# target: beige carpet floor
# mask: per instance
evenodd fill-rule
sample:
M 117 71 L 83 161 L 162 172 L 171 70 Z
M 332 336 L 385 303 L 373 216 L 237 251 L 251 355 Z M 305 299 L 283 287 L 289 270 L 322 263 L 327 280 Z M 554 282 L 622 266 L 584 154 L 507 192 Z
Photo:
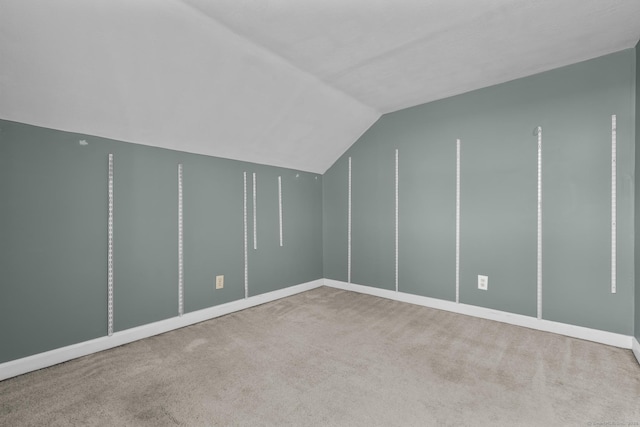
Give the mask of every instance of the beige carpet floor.
M 267 304 L 0 382 L 0 426 L 197 426 L 254 425 L 374 426 L 591 425 L 640 425 L 640 367 L 630 351 L 528 329 L 324 287 Z

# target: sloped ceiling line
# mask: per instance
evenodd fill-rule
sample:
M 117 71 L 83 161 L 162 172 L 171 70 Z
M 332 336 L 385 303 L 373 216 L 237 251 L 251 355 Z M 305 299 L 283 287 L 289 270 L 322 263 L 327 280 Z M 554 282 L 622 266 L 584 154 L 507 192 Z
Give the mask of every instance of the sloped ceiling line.
M 195 11 L 207 19 L 224 28 L 237 37 L 241 38 L 258 49 L 262 51 L 265 55 L 269 55 L 286 64 L 292 68 L 305 75 L 310 79 L 317 82 L 322 85 L 326 86 L 330 90 L 339 92 L 343 95 L 350 98 L 359 103 L 365 108 L 369 108 L 376 113 L 380 114 L 375 107 L 359 100 L 352 95 L 331 84 L 330 82 L 309 71 L 299 67 L 297 64 L 291 61 L 274 50 L 270 49 L 256 39 L 252 39 L 232 28 L 200 8 L 199 6 L 184 0 L 176 0 Z
M 39 2 L 16 0 L 0 0 L 0 118 L 51 128 L 188 152 L 322 173 L 381 115 L 366 106 L 241 37 L 178 1 L 131 2 L 126 0 Z

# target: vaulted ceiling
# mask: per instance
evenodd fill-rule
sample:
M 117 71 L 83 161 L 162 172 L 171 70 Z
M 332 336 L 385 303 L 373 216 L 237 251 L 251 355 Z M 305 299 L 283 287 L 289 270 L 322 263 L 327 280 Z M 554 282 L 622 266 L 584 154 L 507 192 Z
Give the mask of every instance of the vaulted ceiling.
M 81 0 L 0 0 L 0 118 L 178 150 L 323 173 L 381 114 L 544 71 L 635 46 L 640 36 L 640 0 Z

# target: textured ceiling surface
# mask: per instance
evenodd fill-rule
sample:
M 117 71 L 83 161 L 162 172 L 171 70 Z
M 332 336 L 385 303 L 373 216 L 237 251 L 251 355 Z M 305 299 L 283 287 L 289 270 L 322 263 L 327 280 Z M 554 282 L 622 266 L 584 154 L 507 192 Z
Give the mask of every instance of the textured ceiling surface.
M 59 0 L 42 2 L 33 0 L 0 0 L 0 118 L 179 150 L 323 173 L 381 114 L 544 71 L 635 46 L 640 36 L 640 0 L 311 0 Z

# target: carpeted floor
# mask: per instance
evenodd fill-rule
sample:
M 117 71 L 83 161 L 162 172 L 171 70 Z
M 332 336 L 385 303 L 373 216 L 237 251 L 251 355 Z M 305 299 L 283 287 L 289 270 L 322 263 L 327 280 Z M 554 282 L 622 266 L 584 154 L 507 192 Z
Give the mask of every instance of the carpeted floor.
M 324 287 L 264 305 L 0 382 L 0 426 L 50 426 L 89 425 L 120 426 L 308 425 L 335 426 L 526 425 L 640 425 L 640 368 L 630 351 L 528 329 Z

